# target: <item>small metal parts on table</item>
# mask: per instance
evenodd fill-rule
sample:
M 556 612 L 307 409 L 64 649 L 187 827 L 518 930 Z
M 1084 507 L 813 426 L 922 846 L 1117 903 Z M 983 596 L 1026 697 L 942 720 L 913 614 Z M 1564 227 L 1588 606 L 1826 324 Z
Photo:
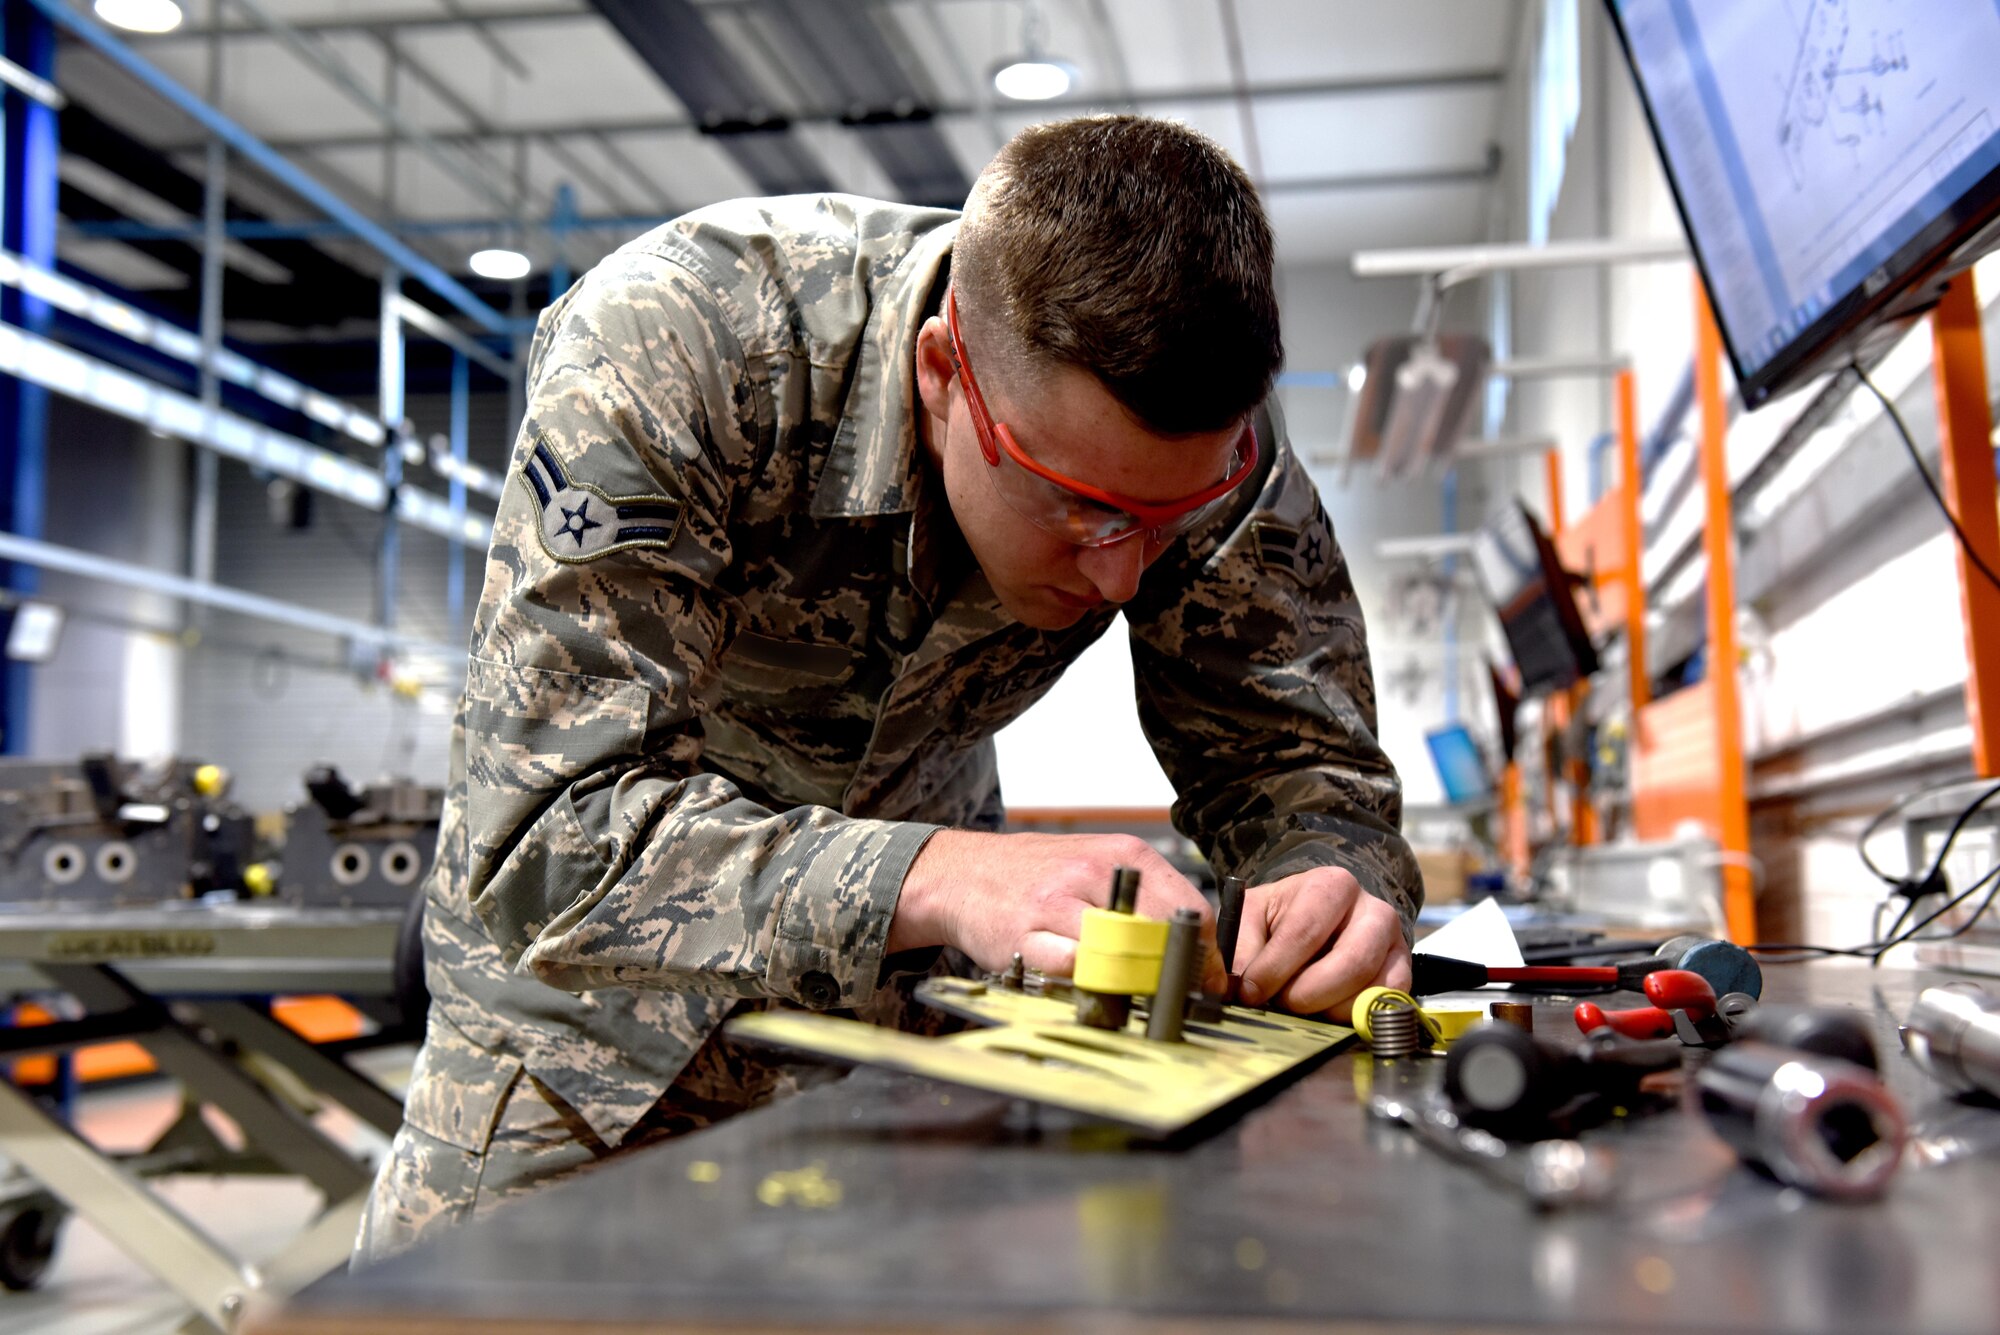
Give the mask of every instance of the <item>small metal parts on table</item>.
M 1616 1184 L 1615 1159 L 1609 1150 L 1572 1140 L 1547 1140 L 1519 1147 L 1480 1129 L 1464 1125 L 1451 1109 L 1418 1096 L 1379 1094 L 1370 1099 L 1369 1110 L 1374 1117 L 1399 1124 L 1414 1132 L 1425 1144 L 1458 1161 L 1474 1166 L 1495 1180 L 1522 1193 L 1538 1209 L 1550 1210 L 1602 1201 L 1610 1195 Z
M 1982 1094 L 2000 1099 L 2000 1000 L 1970 981 L 1958 981 L 1926 989 L 1920 994 L 1901 1033 L 1904 1048 L 1922 1069 L 1956 1094 Z
M 1455 1044 L 1445 1060 L 1444 1093 L 1453 1111 L 1465 1123 L 1511 1140 L 1530 1141 L 1570 1135 L 1623 1109 L 1637 1108 L 1648 1097 L 1643 1087 L 1650 1078 L 1679 1067 L 1687 1050 L 1676 1041 L 1592 1040 L 1569 1051 L 1506 1023 L 1480 1025 Z
M 1864 1198 L 1881 1193 L 1899 1164 L 1908 1131 L 1900 1107 L 1872 1069 L 1845 1060 L 1747 1040 L 1716 1053 L 1695 1076 L 1698 1104 L 1716 1133 L 1751 1166 L 1784 1183 L 1825 1197 Z
M 1386 1060 L 1407 1057 L 1420 1051 L 1441 1050 L 1485 1017 L 1480 1009 L 1422 1008 L 1408 992 L 1384 987 L 1364 988 L 1351 1005 L 1355 1030 L 1370 1047 L 1377 1058 Z

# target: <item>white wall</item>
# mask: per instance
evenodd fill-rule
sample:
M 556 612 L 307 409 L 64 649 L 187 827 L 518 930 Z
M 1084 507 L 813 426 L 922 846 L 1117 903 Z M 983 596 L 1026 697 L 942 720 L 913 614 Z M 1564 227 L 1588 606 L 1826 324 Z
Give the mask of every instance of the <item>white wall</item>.
M 179 744 L 177 606 L 167 599 L 80 576 L 42 572 L 41 590 L 69 611 L 56 658 L 32 671 L 28 753 L 40 759 L 72 759 L 89 750 L 140 758 L 171 756 Z M 45 540 L 143 566 L 178 568 L 184 549 L 185 446 L 53 394 L 50 403 Z

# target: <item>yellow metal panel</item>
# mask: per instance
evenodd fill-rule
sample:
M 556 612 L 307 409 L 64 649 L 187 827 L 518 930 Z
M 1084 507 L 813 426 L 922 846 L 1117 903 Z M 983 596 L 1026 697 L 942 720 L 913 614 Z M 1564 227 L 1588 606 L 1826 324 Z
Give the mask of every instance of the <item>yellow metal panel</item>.
M 1079 1025 L 1067 995 L 1044 995 L 960 979 L 937 979 L 920 986 L 918 999 L 987 1026 L 940 1038 L 921 1037 L 857 1021 L 801 1012 L 767 1012 L 738 1017 L 726 1025 L 732 1036 L 844 1062 L 877 1066 L 1074 1111 L 1155 1134 L 1170 1134 L 1212 1114 L 1352 1037 L 1352 1030 L 1319 1021 L 1229 1006 L 1218 1024 L 1187 1023 L 1183 1043 L 1157 1042 L 1144 1038 L 1141 1023 L 1115 1033 Z

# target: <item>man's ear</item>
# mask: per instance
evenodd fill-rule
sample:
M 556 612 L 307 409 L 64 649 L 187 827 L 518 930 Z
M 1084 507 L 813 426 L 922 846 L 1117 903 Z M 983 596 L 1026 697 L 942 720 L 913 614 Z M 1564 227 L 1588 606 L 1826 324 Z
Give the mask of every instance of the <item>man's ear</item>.
M 926 319 L 920 329 L 916 348 L 916 374 L 918 391 L 927 414 L 941 422 L 949 418 L 949 393 L 957 372 L 945 319 L 935 315 Z

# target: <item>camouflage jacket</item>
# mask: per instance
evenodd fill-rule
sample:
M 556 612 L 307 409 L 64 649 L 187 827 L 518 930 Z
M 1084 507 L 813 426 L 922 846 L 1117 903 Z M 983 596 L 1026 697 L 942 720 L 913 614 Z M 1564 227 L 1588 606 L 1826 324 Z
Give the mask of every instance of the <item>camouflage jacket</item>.
M 891 972 L 883 948 L 905 871 L 938 825 L 992 827 L 1001 812 L 992 734 L 1031 705 L 1118 614 L 1104 608 L 1065 631 L 1034 631 L 1007 618 L 964 547 L 918 445 L 914 372 L 915 335 L 941 297 L 956 215 L 832 195 L 731 202 L 690 214 L 625 245 L 543 313 L 531 352 L 528 401 L 485 572 L 426 932 L 435 1007 L 473 1043 L 521 1061 L 614 1146 L 734 1007 L 747 1003 L 866 1009 Z M 1173 817 L 1219 867 L 1261 881 L 1318 865 L 1344 865 L 1411 923 L 1421 894 L 1416 867 L 1399 834 L 1400 784 L 1374 736 L 1374 699 L 1361 613 L 1315 489 L 1272 419 L 1261 471 L 1222 515 L 1168 550 L 1128 607 L 1142 723 L 1179 796 Z

